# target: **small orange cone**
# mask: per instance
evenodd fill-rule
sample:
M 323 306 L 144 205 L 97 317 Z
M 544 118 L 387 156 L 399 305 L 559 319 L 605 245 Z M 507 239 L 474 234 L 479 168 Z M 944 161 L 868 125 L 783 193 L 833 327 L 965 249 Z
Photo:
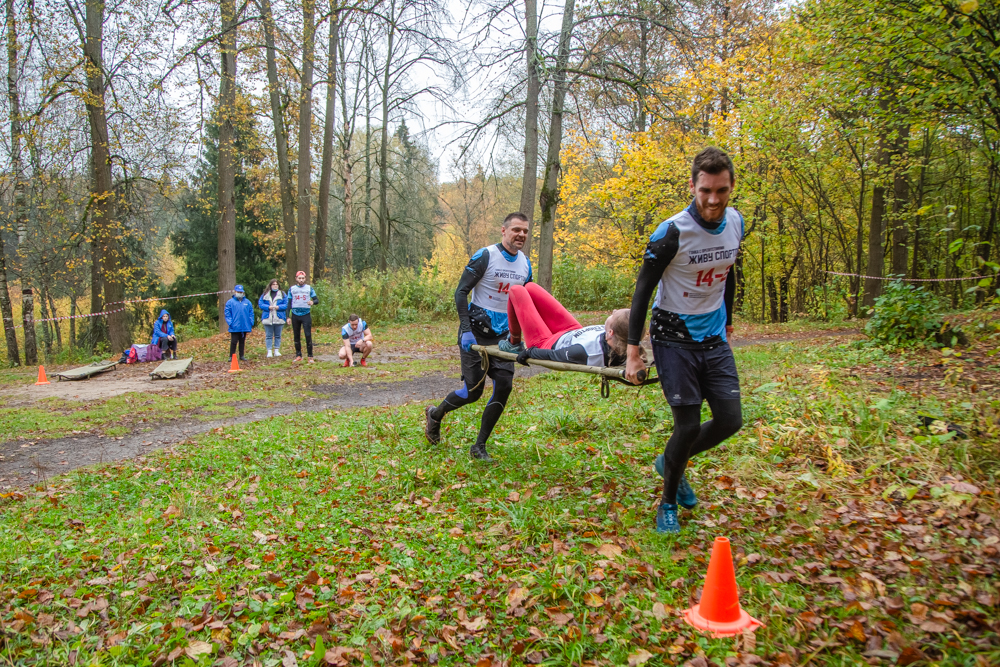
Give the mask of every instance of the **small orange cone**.
M 237 354 L 232 354 L 231 367 L 228 373 L 237 373 L 242 371 L 239 366 Z
M 41 385 L 47 385 L 51 383 L 47 379 L 44 367 L 40 365 L 39 367 L 37 380 L 35 384 L 36 386 Z
M 746 630 L 762 626 L 761 622 L 752 617 L 740 607 L 737 587 L 729 540 L 724 537 L 716 537 L 700 603 L 684 612 L 685 620 L 694 627 L 709 632 L 716 637 L 734 636 Z

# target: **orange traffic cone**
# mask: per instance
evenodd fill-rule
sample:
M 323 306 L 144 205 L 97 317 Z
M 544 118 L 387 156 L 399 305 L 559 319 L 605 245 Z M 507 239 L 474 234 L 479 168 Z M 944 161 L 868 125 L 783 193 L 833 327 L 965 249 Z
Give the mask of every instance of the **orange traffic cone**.
M 724 537 L 716 537 L 700 603 L 684 612 L 685 620 L 694 627 L 709 632 L 716 637 L 733 636 L 746 630 L 762 626 L 761 622 L 752 617 L 740 607 L 737 587 L 729 540 Z
M 232 354 L 231 367 L 228 373 L 237 373 L 242 371 L 239 366 L 237 354 Z
M 47 385 L 51 383 L 47 379 L 44 367 L 40 365 L 39 367 L 37 380 L 35 385 Z

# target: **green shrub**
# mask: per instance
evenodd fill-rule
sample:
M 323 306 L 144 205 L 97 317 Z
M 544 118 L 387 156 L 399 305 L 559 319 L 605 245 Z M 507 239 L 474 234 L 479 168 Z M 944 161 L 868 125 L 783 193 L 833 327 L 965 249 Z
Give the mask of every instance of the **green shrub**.
M 876 299 L 874 306 L 868 313 L 872 316 L 866 326 L 866 332 L 874 342 L 884 346 L 897 347 L 914 343 L 926 343 L 942 330 L 943 320 L 938 311 L 939 305 L 936 297 L 920 287 L 895 280 L 888 282 L 882 295 Z
M 553 275 L 553 294 L 569 311 L 608 311 L 629 306 L 635 286 L 635 274 L 606 266 L 587 267 L 573 258 L 566 255 L 560 255 L 554 260 Z
M 357 278 L 343 278 L 333 281 L 324 280 L 315 285 L 320 303 L 312 308 L 314 321 L 319 325 L 344 325 L 351 313 L 356 313 L 370 323 L 383 323 L 418 320 L 420 315 L 427 317 L 454 316 L 454 285 L 447 285 L 431 272 L 418 272 L 411 269 L 398 269 L 384 274 L 374 271 L 367 271 Z

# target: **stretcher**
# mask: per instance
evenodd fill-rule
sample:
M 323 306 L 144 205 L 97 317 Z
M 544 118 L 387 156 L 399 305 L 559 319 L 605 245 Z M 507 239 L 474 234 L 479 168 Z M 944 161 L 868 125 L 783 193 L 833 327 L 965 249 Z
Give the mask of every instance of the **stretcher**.
M 61 380 L 69 380 L 73 381 L 86 379 L 90 377 L 113 369 L 117 366 L 118 362 L 95 362 L 85 366 L 52 373 L 53 376 L 57 377 Z
M 601 396 L 607 398 L 610 394 L 610 381 L 616 381 L 629 386 L 642 386 L 657 383 L 659 378 L 649 376 L 648 369 L 639 372 L 638 377 L 640 381 L 639 385 L 634 385 L 626 379 L 624 367 L 599 367 L 528 358 L 527 362 L 529 366 L 536 366 L 562 372 L 576 372 L 599 376 L 601 380 Z M 490 356 L 512 362 L 517 360 L 517 354 L 500 351 L 497 346 L 488 346 L 472 345 L 471 349 L 480 354 L 484 370 L 488 368 Z
M 164 361 L 157 366 L 150 374 L 152 379 L 170 379 L 178 377 L 187 372 L 192 365 L 193 358 L 185 358 L 183 359 L 176 359 Z

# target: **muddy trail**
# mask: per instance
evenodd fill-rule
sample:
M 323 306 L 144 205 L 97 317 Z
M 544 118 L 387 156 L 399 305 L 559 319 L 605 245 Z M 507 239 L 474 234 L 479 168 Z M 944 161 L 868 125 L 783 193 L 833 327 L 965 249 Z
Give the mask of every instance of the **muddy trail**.
M 83 434 L 60 438 L 27 441 L 15 440 L 0 443 L 0 489 L 26 486 L 81 467 L 135 458 L 155 450 L 178 444 L 200 434 L 219 428 L 303 412 L 398 406 L 413 402 L 440 400 L 460 385 L 458 375 L 429 374 L 417 378 L 392 382 L 319 384 L 309 389 L 322 396 L 305 398 L 300 404 L 280 403 L 264 405 L 242 415 L 206 421 L 192 419 L 155 425 L 152 429 L 119 437 L 96 434 Z M 517 377 L 527 377 L 538 374 L 539 369 L 518 368 Z
M 300 403 L 263 404 L 244 414 L 211 420 L 192 419 L 156 424 L 151 428 L 120 436 L 87 433 L 52 439 L 17 439 L 0 442 L 0 489 L 29 486 L 49 478 L 84 466 L 114 462 L 138 457 L 153 451 L 182 443 L 202 433 L 226 426 L 254 422 L 304 411 L 348 410 L 369 407 L 387 407 L 441 399 L 458 386 L 460 379 L 456 370 L 453 374 L 428 374 L 408 380 L 359 383 L 355 382 L 312 385 L 309 390 L 321 396 L 308 397 Z M 125 392 L 148 390 L 149 380 L 138 377 L 114 378 L 107 376 L 73 384 L 74 398 L 96 398 L 99 392 L 105 397 Z M 834 336 L 850 336 L 858 331 L 841 331 L 735 338 L 732 342 L 734 348 Z M 518 378 L 529 377 L 546 371 L 539 368 L 526 368 L 518 366 Z M 180 383 L 200 384 L 205 380 L 196 373 Z M 202 364 L 200 369 L 208 379 L 216 369 Z

